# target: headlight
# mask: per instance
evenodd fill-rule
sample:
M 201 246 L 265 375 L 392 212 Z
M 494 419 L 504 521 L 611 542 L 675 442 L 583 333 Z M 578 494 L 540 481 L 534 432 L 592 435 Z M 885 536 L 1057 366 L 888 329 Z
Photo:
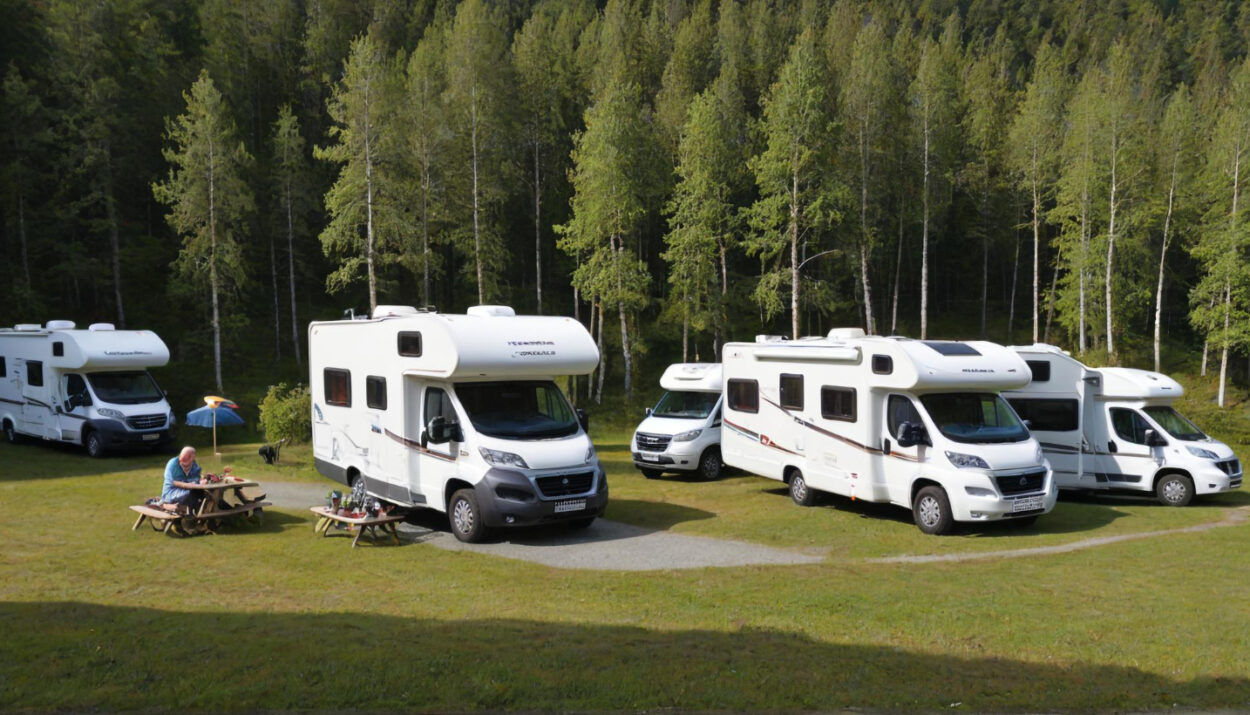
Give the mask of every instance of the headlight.
M 1035 457 L 1035 463 L 1042 464 L 1044 460 L 1043 450 L 1040 445 L 1036 448 Z
M 985 469 L 990 468 L 986 461 L 977 456 L 961 453 L 946 451 L 945 454 L 949 461 L 955 466 L 962 469 L 968 468 Z
M 495 466 L 511 466 L 524 469 L 528 469 L 528 465 L 523 458 L 516 454 L 507 452 L 488 449 L 484 447 L 479 447 L 479 451 L 484 460 L 488 463 Z
M 120 420 L 124 420 L 124 415 L 118 410 L 110 408 L 98 408 L 97 412 L 100 416 L 112 418 Z
M 168 416 L 168 425 L 171 427 L 176 426 L 177 422 L 175 413 L 171 411 Z
M 588 463 L 592 462 L 596 456 L 595 448 L 592 443 L 588 448 L 585 458 L 585 462 Z
M 1218 456 L 1212 451 L 1197 447 L 1191 446 L 1187 446 L 1186 448 L 1190 454 L 1198 458 L 1207 459 L 1214 461 L 1218 459 Z
M 673 437 L 673 441 L 678 442 L 687 442 L 695 439 L 702 433 L 702 428 L 689 431 L 678 434 Z

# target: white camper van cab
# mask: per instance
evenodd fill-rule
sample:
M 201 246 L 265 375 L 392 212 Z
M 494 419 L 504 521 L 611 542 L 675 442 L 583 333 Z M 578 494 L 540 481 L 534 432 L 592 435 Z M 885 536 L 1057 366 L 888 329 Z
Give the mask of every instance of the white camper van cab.
M 722 365 L 715 363 L 682 363 L 670 365 L 661 376 L 660 384 L 666 391 L 654 408 L 648 408 L 645 419 L 638 425 L 632 439 L 631 450 L 635 466 L 648 478 L 658 478 L 665 472 L 694 472 L 707 481 L 720 477 L 722 462 L 720 451 L 722 387 Z
M 131 447 L 163 447 L 171 441 L 176 420 L 164 394 L 146 368 L 164 366 L 169 360 L 168 348 L 154 332 L 143 330 L 115 330 L 113 324 L 97 323 L 82 331 L 69 320 L 50 321 L 44 326 L 26 324 L 0 330 L 0 423 L 10 443 L 24 436 L 84 446 L 91 457 L 100 457 L 110 448 Z
M 861 329 L 834 329 L 824 338 L 805 338 L 794 341 L 760 336 L 755 343 L 729 343 L 724 348 L 725 409 L 722 448 L 725 464 L 788 483 L 793 501 L 804 506 L 813 504 L 817 490 L 912 509 L 916 525 L 927 534 L 949 533 L 954 522 L 985 522 L 1009 519 L 1026 524 L 1055 507 L 1057 490 L 1039 445 L 998 391 L 1024 386 L 1030 377 L 1023 360 L 1005 347 L 989 342 L 920 341 L 898 338 L 866 337 Z
M 584 326 L 569 317 L 518 316 L 505 306 L 475 306 L 462 315 L 421 312 L 406 306 L 378 306 L 371 319 L 312 322 L 309 327 L 314 461 L 320 474 L 351 487 L 358 499 L 367 493 L 393 503 L 447 512 L 452 533 L 462 541 L 481 541 L 491 528 L 557 522 L 585 528 L 602 514 L 608 501 L 608 481 L 585 429 L 585 413 L 574 409 L 553 381 L 557 376 L 586 374 L 598 364 L 598 350 Z
M 1164 374 L 1129 368 L 1089 368 L 1059 348 L 1045 344 L 1012 347 L 1025 360 L 1031 371 L 1031 382 L 1004 394 L 1020 416 L 1029 422 L 1054 470 L 1058 486 L 1063 489 L 1131 491 L 1153 493 L 1164 505 L 1183 506 L 1195 495 L 1218 493 L 1242 487 L 1243 467 L 1230 447 L 1209 437 L 1171 406 L 1184 392 L 1180 384 Z

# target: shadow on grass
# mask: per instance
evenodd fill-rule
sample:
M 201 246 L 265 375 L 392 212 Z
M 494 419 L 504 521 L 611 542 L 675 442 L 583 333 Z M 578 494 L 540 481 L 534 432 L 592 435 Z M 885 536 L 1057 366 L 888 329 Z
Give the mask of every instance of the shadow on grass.
M 1064 502 L 1097 505 L 1154 506 L 1161 508 L 1175 508 L 1159 502 L 1153 493 L 1143 492 L 1120 492 L 1077 490 L 1060 490 L 1060 501 Z M 1243 491 L 1235 491 L 1206 495 L 1196 495 L 1186 508 L 1224 508 L 1250 505 L 1250 493 Z
M 1243 678 L 1172 679 L 1135 668 L 1089 663 L 1053 664 L 911 652 L 894 647 L 820 642 L 799 634 L 755 628 L 728 632 L 492 619 L 430 620 L 361 613 L 302 613 L 184 612 L 70 602 L 38 603 L 0 603 L 0 703 L 17 710 L 148 709 L 246 710 L 265 709 L 437 710 L 631 710 L 657 708 L 750 710 L 917 709 L 1017 710 L 1213 708 L 1245 708 L 1250 682 Z
M 19 444 L 0 443 L 0 481 L 14 481 L 100 475 L 139 470 L 152 470 L 155 480 L 159 482 L 166 464 L 174 454 L 163 449 L 152 450 L 140 449 L 107 453 L 105 457 L 96 459 L 87 456 L 82 447 L 60 443 L 33 441 L 29 439 Z
M 656 530 L 666 530 L 680 523 L 715 518 L 715 513 L 682 505 L 644 500 L 612 498 L 609 503 L 606 516 L 611 519 L 626 522 L 633 525 Z

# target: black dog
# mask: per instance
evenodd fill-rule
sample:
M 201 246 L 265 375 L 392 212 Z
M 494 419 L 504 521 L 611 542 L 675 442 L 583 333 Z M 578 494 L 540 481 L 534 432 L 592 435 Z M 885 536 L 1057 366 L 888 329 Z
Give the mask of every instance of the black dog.
M 264 445 L 258 449 L 258 454 L 265 460 L 266 464 L 273 465 L 278 456 L 278 451 L 273 445 Z

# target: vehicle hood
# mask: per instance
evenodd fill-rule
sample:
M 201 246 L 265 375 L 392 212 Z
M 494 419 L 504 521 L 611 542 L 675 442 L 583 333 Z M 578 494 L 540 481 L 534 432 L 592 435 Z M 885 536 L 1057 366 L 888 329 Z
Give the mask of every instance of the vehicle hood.
M 576 434 L 566 437 L 550 439 L 522 440 L 514 440 L 478 435 L 472 441 L 470 448 L 474 457 L 481 459 L 476 447 L 480 446 L 493 450 L 513 453 L 522 457 L 530 468 L 536 470 L 581 466 L 587 464 L 586 455 L 591 443 L 585 432 L 579 430 Z
M 1020 442 L 1008 443 L 962 443 L 951 441 L 946 442 L 936 459 L 946 461 L 945 451 L 959 452 L 978 456 L 985 460 L 992 470 L 1005 470 L 1031 468 L 1041 466 L 1042 462 L 1038 457 L 1039 442 L 1031 438 Z
M 661 435 L 674 435 L 696 429 L 703 428 L 708 418 L 691 419 L 648 416 L 638 426 L 635 431 Z

